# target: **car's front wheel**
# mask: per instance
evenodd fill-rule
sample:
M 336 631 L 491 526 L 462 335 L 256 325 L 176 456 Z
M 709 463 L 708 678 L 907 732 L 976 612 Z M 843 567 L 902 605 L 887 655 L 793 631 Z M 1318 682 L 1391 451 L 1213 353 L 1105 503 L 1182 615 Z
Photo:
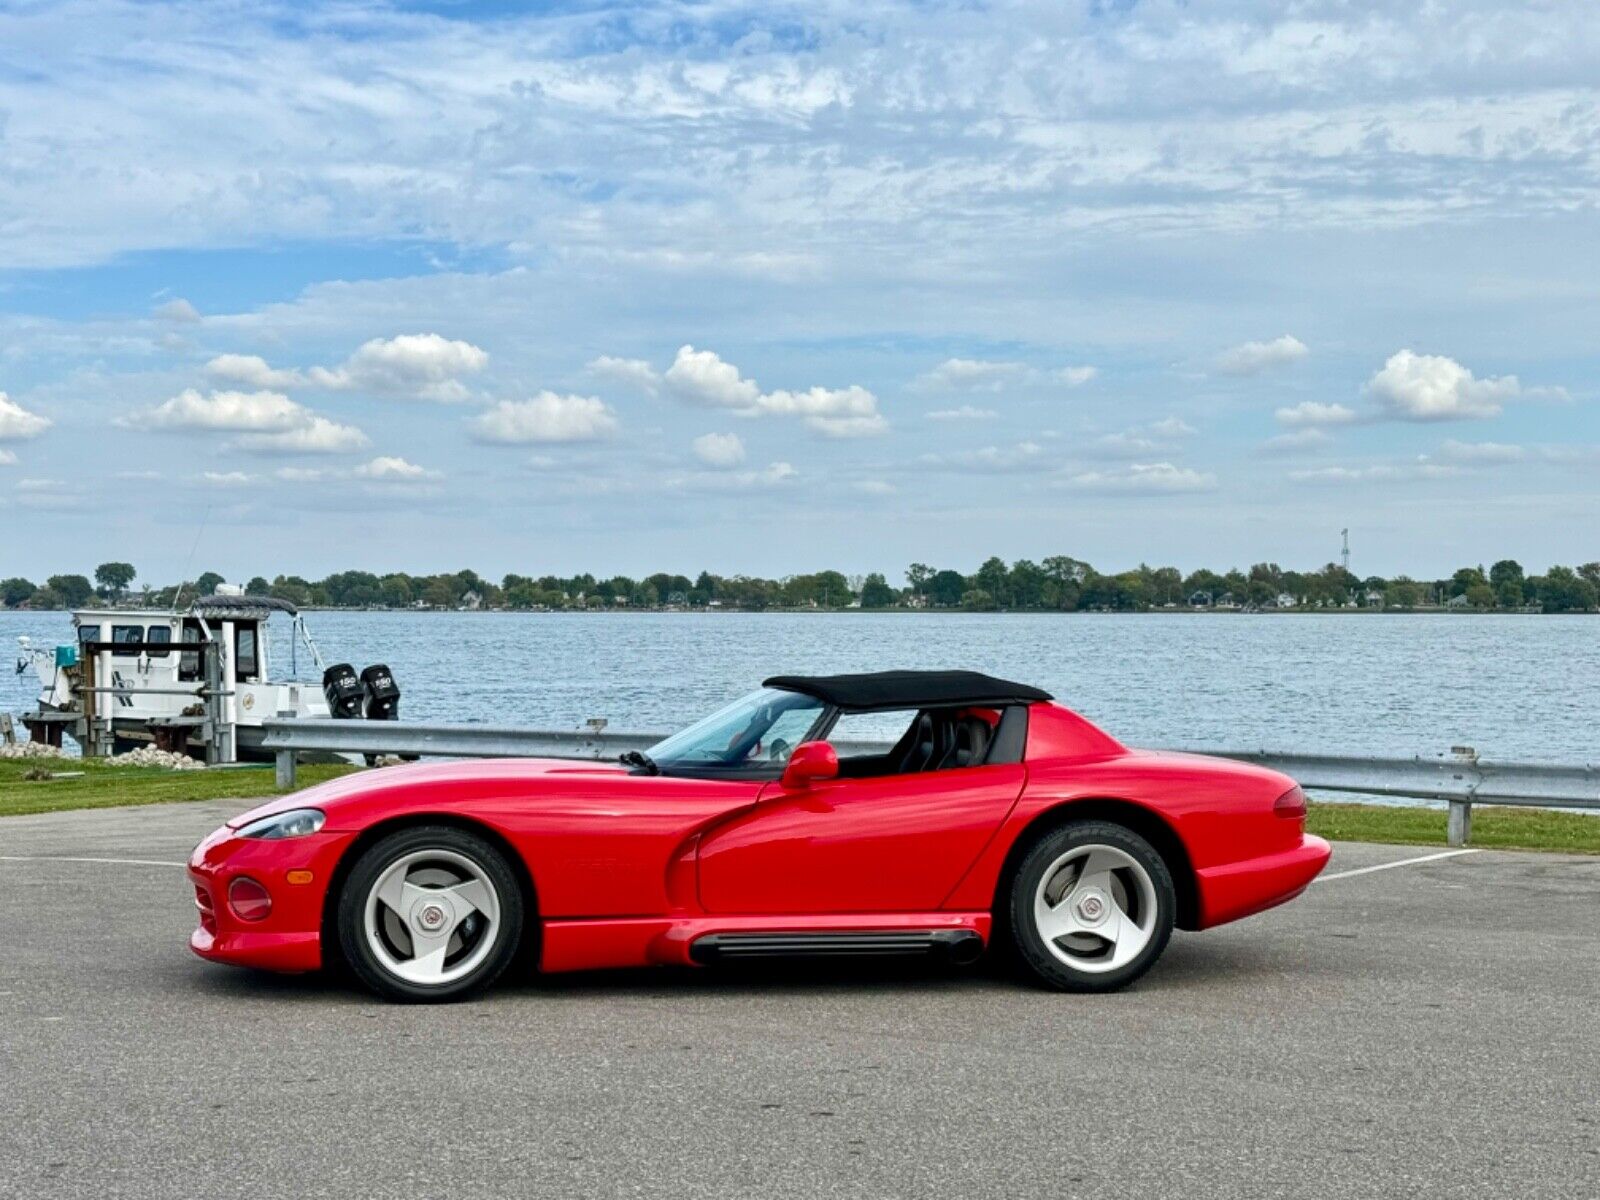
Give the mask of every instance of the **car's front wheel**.
M 1177 897 L 1166 861 L 1145 838 L 1123 826 L 1099 820 L 1066 823 L 1040 837 L 1027 851 L 1015 875 L 1011 891 L 1010 926 L 1020 962 L 1044 985 L 1071 991 L 1108 991 L 1127 985 L 1147 971 L 1165 949 L 1174 924 Z
M 339 944 L 353 973 L 375 992 L 395 1000 L 428 1002 L 457 999 L 486 987 L 508 967 L 521 939 L 524 903 L 518 881 L 501 852 L 477 835 L 451 826 L 423 826 L 398 831 L 378 841 L 362 854 L 343 885 L 336 912 Z

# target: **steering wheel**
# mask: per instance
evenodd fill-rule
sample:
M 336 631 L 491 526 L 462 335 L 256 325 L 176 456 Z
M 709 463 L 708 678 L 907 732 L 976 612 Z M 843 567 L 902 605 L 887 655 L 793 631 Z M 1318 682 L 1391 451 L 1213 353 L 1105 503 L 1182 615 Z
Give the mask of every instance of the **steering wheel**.
M 792 752 L 792 747 L 788 742 L 780 738 L 774 738 L 769 753 L 769 761 L 780 764 L 786 763 Z

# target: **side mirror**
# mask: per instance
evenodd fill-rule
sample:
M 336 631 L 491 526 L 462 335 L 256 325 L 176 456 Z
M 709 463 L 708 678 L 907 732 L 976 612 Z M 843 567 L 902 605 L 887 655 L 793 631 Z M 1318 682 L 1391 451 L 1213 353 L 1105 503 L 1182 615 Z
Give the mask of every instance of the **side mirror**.
M 815 783 L 835 778 L 839 775 L 839 761 L 835 749 L 826 741 L 813 741 L 800 744 L 793 750 L 781 778 L 781 785 L 786 790 L 803 790 Z

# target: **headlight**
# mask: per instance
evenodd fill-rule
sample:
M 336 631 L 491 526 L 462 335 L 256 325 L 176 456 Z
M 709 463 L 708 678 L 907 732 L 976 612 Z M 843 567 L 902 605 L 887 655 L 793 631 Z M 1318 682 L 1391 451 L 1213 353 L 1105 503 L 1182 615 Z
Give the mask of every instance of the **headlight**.
M 237 832 L 240 837 L 271 840 L 300 837 L 315 834 L 325 823 L 325 814 L 319 810 L 306 808 L 286 811 L 265 817 L 240 828 Z

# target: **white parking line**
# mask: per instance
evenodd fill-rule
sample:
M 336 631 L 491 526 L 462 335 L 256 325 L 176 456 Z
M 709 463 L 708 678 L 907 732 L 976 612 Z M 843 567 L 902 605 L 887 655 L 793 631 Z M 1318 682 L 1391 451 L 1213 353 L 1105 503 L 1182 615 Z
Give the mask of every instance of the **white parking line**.
M 36 856 L 0 855 L 0 861 L 17 862 L 27 862 L 32 861 L 77 863 L 107 865 L 133 865 L 167 867 L 183 867 L 187 864 L 182 862 L 121 858 L 101 858 L 42 855 Z
M 1479 852 L 1479 848 L 1465 848 L 1435 853 L 1407 859 L 1354 869 L 1318 877 L 1314 882 L 1328 882 L 1395 868 L 1451 858 Z

